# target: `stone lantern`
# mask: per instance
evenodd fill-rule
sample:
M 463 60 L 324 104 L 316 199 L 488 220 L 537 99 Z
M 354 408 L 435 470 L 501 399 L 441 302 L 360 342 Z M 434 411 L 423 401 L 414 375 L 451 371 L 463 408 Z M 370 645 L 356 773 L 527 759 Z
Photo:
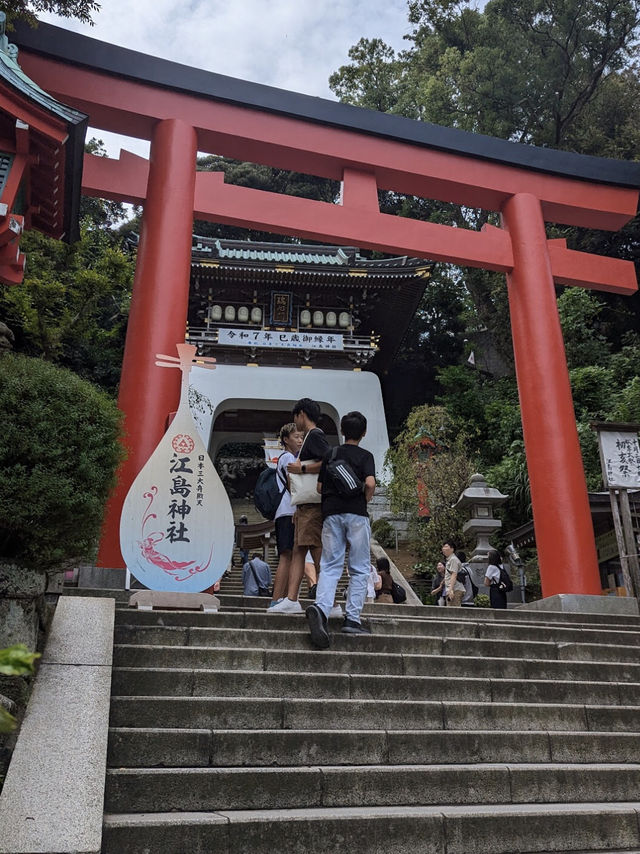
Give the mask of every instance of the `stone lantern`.
M 463 532 L 476 535 L 477 541 L 469 561 L 477 586 L 483 586 L 484 570 L 486 568 L 488 551 L 492 548 L 488 539 L 502 527 L 501 520 L 494 518 L 493 511 L 507 500 L 508 496 L 503 494 L 498 490 L 488 486 L 483 475 L 477 473 L 472 475 L 469 485 L 461 494 L 455 506 L 457 509 L 469 508 L 471 518 L 463 525 Z

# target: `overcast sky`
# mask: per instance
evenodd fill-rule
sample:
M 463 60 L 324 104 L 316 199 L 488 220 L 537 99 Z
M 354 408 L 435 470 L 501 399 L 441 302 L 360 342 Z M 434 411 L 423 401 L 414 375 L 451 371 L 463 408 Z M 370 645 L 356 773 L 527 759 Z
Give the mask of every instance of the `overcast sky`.
M 202 69 L 320 97 L 333 98 L 328 86 L 328 76 L 348 61 L 348 49 L 362 37 L 379 37 L 398 50 L 404 46 L 403 35 L 409 31 L 406 0 L 180 0 L 102 0 L 102 9 L 96 14 L 94 27 L 51 15 L 41 15 L 43 20 L 97 39 Z M 99 132 L 112 156 L 117 156 L 118 138 Z M 137 153 L 145 153 L 149 149 L 138 141 L 123 144 Z

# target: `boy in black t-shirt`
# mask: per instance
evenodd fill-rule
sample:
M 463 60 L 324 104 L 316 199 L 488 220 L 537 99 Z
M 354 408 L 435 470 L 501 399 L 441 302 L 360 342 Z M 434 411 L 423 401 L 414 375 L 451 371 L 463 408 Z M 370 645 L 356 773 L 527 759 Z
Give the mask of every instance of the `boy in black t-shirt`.
M 342 574 L 347 543 L 349 544 L 349 569 L 350 579 L 347 594 L 346 615 L 342 632 L 349 634 L 369 634 L 360 622 L 360 615 L 365 602 L 370 565 L 370 525 L 366 505 L 375 492 L 375 463 L 371 453 L 358 446 L 366 432 L 367 420 L 360 412 L 350 412 L 341 419 L 341 431 L 346 442 L 337 450 L 336 460 L 344 461 L 362 485 L 362 490 L 348 496 L 330 475 L 327 457 L 323 462 L 318 479 L 318 491 L 322 494 L 321 507 L 323 520 L 321 565 L 316 595 L 316 603 L 306 610 L 312 642 L 317 648 L 327 648 L 330 644 L 327 625 L 338 582 Z

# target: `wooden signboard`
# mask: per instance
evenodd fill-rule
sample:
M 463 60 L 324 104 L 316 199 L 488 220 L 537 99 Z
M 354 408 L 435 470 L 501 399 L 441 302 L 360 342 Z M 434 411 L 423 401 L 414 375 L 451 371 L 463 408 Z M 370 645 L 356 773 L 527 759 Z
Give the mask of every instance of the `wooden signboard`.
M 182 385 L 179 409 L 170 426 L 148 461 L 135 479 L 124 502 L 120 525 L 120 546 L 128 571 L 150 590 L 198 593 L 212 586 L 228 568 L 233 548 L 234 526 L 231 505 L 221 481 L 200 438 L 190 412 L 188 400 L 189 373 L 193 364 L 196 349 L 193 345 L 177 344 L 179 358 L 158 354 L 156 366 L 182 369 Z M 214 368 L 215 359 L 195 359 L 199 367 Z
M 639 424 L 623 423 L 594 422 L 590 425 L 597 431 L 602 472 L 604 485 L 609 491 L 612 513 L 622 573 L 626 590 L 631 595 L 640 596 L 640 565 L 638 559 L 638 547 L 633 528 L 628 492 L 629 489 L 640 489 L 640 444 L 638 438 Z

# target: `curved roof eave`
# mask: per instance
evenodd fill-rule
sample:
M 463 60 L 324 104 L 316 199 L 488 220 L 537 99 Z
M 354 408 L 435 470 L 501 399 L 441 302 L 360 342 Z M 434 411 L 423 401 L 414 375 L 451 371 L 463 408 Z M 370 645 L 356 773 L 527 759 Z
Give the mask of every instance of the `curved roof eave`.
M 4 53 L 0 53 L 0 76 L 6 84 L 23 97 L 27 98 L 40 108 L 65 124 L 68 135 L 64 148 L 65 166 L 65 185 L 63 227 L 65 241 L 71 243 L 79 239 L 79 216 L 85 136 L 88 125 L 88 116 L 54 99 L 24 73 L 18 64 Z
M 459 155 L 469 156 L 516 167 L 617 186 L 640 188 L 640 162 L 614 160 L 518 143 L 366 109 L 242 80 L 194 68 L 113 45 L 41 22 L 36 30 L 19 23 L 12 39 L 20 48 L 68 63 L 96 69 L 108 74 L 249 108 L 278 114 Z

